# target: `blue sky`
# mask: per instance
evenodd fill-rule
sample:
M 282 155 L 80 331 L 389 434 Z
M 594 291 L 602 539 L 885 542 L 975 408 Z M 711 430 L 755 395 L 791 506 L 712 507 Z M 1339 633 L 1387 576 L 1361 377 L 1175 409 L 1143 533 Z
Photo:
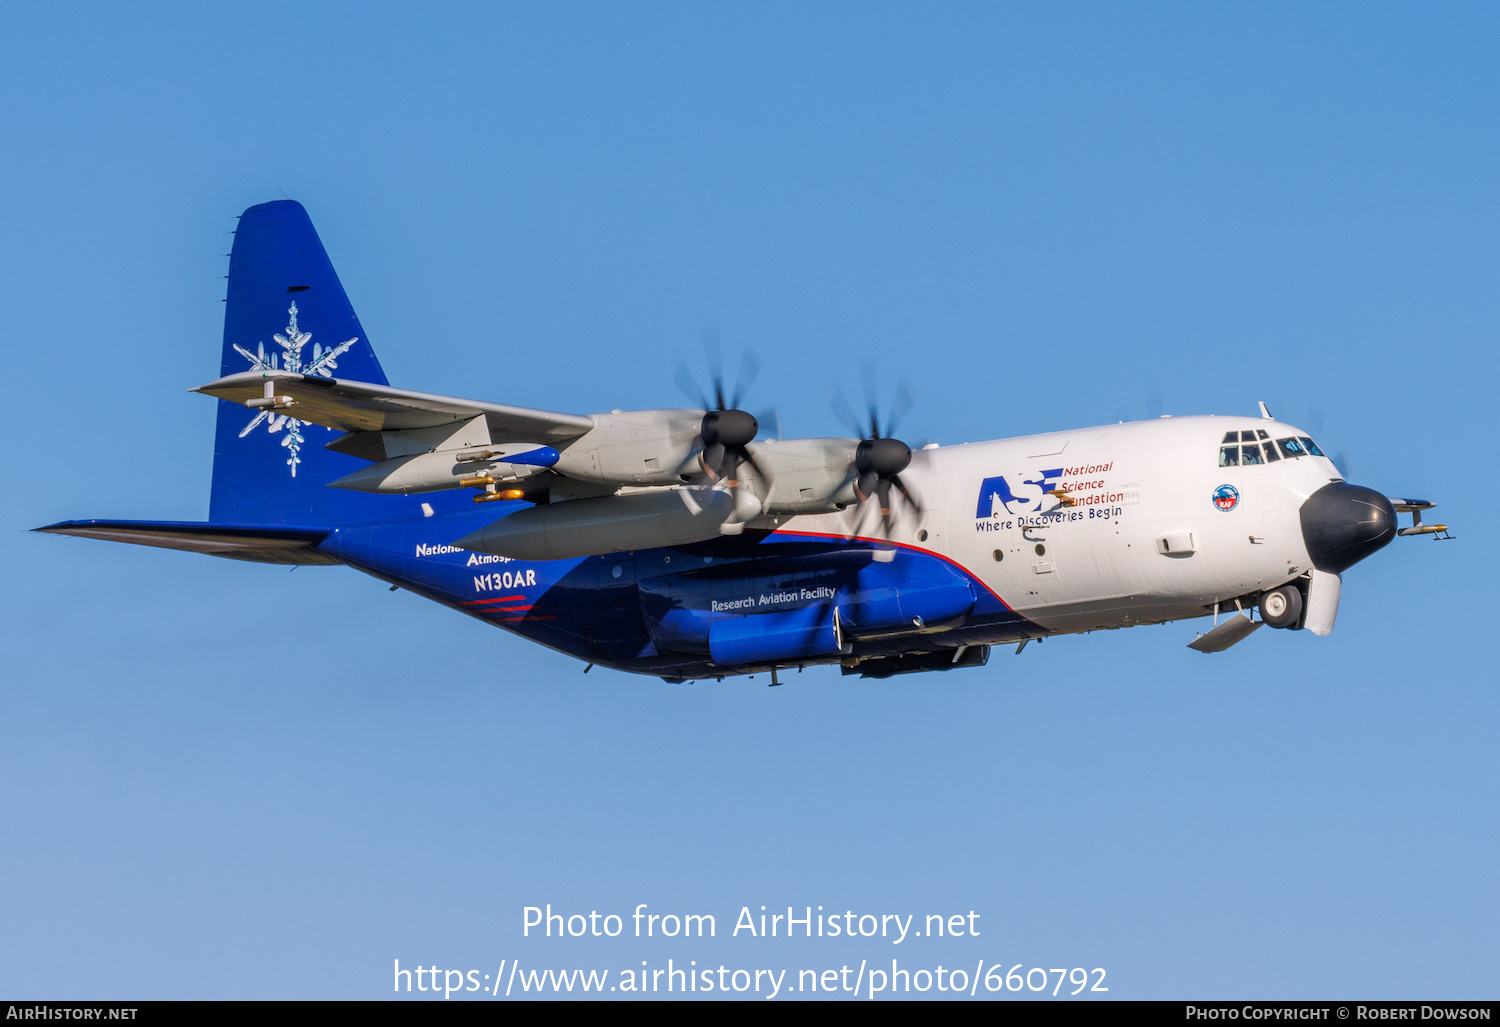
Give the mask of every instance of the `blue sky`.
M 8 478 L 0 550 L 0 994 L 34 997 L 382 997 L 401 964 L 636 967 L 642 960 L 823 968 L 862 958 L 1108 968 L 1112 997 L 1493 997 L 1500 930 L 1497 713 L 1490 629 L 1496 371 L 1500 14 L 1484 5 L 354 5 L 33 5 L 7 7 L 0 39 L 0 285 Z M 947 444 L 1170 413 L 1253 413 L 1258 399 L 1347 456 L 1356 482 L 1438 501 L 1459 542 L 1403 539 L 1347 574 L 1339 626 L 1327 639 L 1268 632 L 1212 658 L 1186 650 L 1193 623 L 1055 639 L 977 670 L 864 683 L 813 670 L 772 692 L 760 680 L 686 686 L 594 670 L 343 569 L 269 567 L 22 532 L 66 517 L 203 518 L 207 510 L 214 403 L 186 391 L 217 374 L 224 275 L 234 215 L 283 191 L 307 206 L 393 384 L 575 412 L 680 404 L 671 374 L 709 326 L 766 362 L 748 405 L 777 404 L 789 435 L 837 433 L 827 396 L 868 356 L 918 394 L 906 431 Z M 726 928 L 743 904 L 907 913 L 980 911 L 982 937 L 889 945 L 521 939 L 521 907 L 549 903 L 562 910 L 713 912 Z

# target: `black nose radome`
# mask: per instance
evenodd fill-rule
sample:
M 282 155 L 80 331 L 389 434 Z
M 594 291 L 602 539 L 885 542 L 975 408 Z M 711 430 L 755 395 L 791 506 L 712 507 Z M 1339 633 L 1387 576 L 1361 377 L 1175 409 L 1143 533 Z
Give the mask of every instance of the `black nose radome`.
M 1387 545 L 1396 535 L 1396 513 L 1391 503 L 1384 495 L 1371 489 L 1342 482 L 1325 485 L 1306 500 L 1300 510 L 1300 520 L 1306 546 L 1315 568 L 1332 573 L 1339 573 Z

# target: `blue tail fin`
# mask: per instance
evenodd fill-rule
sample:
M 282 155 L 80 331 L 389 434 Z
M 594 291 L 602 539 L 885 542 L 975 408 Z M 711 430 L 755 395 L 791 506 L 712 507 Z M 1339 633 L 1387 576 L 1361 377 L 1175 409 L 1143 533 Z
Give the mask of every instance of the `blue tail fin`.
M 273 368 L 388 385 L 383 371 L 304 208 L 295 201 L 281 200 L 250 207 L 240 218 L 231 255 L 220 376 L 261 368 Z M 269 411 L 253 411 L 221 399 L 218 414 L 210 510 L 210 521 L 331 526 L 391 517 L 400 505 L 385 497 L 326 488 L 326 483 L 365 466 L 364 462 L 323 448 L 338 432 Z

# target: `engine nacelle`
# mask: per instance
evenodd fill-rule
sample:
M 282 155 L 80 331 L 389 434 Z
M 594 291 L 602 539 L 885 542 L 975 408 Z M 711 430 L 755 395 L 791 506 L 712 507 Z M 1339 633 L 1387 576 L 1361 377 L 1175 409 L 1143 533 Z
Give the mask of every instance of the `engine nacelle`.
M 858 440 L 843 438 L 803 438 L 756 443 L 752 449 L 756 459 L 766 470 L 770 482 L 756 480 L 756 491 L 764 498 L 770 498 L 765 505 L 765 513 L 795 514 L 831 512 L 855 501 L 853 464 Z M 754 469 L 743 469 L 742 473 L 754 477 Z
M 630 486 L 679 485 L 684 481 L 684 465 L 690 460 L 704 415 L 702 411 L 674 409 L 621 411 L 591 416 L 597 427 L 567 445 L 562 451 L 556 467 L 558 473 L 579 481 Z

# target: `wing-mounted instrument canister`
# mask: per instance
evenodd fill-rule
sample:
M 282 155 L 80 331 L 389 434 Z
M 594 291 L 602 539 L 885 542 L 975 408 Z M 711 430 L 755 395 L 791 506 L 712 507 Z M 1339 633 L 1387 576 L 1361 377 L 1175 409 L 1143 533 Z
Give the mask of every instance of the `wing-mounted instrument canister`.
M 522 443 L 508 443 L 427 453 L 384 460 L 329 483 L 331 487 L 386 494 L 406 494 L 469 487 L 483 487 L 492 492 L 497 484 L 519 482 L 556 464 L 559 458 L 559 452 L 551 447 Z

